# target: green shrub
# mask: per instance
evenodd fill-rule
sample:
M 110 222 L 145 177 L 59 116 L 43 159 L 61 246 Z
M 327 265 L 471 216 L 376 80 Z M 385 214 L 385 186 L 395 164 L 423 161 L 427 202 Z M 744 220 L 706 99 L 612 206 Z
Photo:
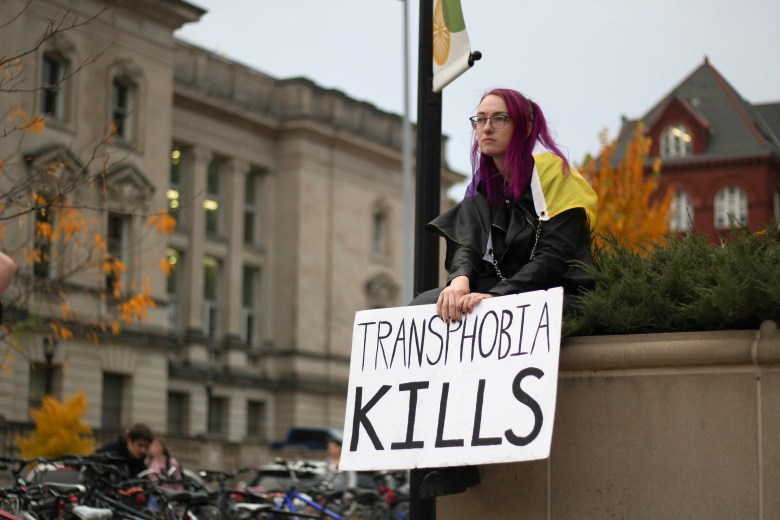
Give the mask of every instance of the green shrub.
M 605 236 L 604 245 L 593 252 L 594 265 L 590 268 L 596 279 L 597 287 L 582 296 L 580 313 L 565 318 L 564 333 L 570 335 L 622 334 L 758 328 L 764 320 L 773 320 L 780 325 L 780 230 L 775 222 L 756 232 L 744 228 L 737 230 L 728 240 L 718 244 L 708 244 L 706 237 L 695 233 L 670 238 L 662 243 L 637 244 L 634 248 L 620 247 L 614 239 Z

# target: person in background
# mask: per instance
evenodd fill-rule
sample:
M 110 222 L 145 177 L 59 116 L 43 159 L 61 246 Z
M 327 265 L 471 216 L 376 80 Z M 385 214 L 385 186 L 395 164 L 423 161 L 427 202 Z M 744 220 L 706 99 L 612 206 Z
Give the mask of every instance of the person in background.
M 8 288 L 12 282 L 16 273 L 17 267 L 13 259 L 3 253 L 0 252 L 0 295 L 2 295 Z
M 445 322 L 459 321 L 477 307 L 481 301 L 494 297 L 559 287 L 564 289 L 563 309 L 565 313 L 576 311 L 578 295 L 596 285 L 588 269 L 592 232 L 596 222 L 597 196 L 586 180 L 572 168 L 552 137 L 542 110 L 537 104 L 516 90 L 497 88 L 484 93 L 475 115 L 469 118 L 474 131 L 471 152 L 473 176 L 462 201 L 429 223 L 428 228 L 445 238 L 447 247 L 445 262 L 448 277 L 445 287 L 422 292 L 409 305 L 436 304 L 437 315 Z M 475 465 L 447 468 L 434 468 L 424 476 L 420 489 L 422 498 L 459 493 L 481 481 Z
M 145 461 L 148 449 L 154 438 L 152 431 L 146 424 L 140 423 L 136 423 L 129 428 L 118 440 L 101 446 L 97 451 L 99 453 L 105 453 L 114 455 L 118 458 L 116 464 L 125 468 L 129 477 L 134 477 L 148 468 Z
M 342 443 L 341 439 L 332 438 L 327 441 L 327 464 L 326 475 L 324 479 L 332 485 L 333 489 L 340 490 L 347 490 L 356 488 L 358 484 L 358 479 L 357 472 L 353 471 L 340 471 L 339 466 L 342 448 Z
M 146 460 L 146 465 L 149 470 L 159 475 L 164 480 L 182 481 L 182 471 L 181 466 L 177 460 L 171 456 L 167 443 L 163 439 L 158 436 L 153 440 L 149 446 L 148 453 Z M 173 489 L 184 489 L 180 482 L 167 484 L 163 483 L 163 486 Z
M 2 295 L 8 288 L 11 284 L 16 274 L 17 267 L 13 259 L 3 253 L 0 252 L 0 295 Z M 2 323 L 3 311 L 2 303 L 0 303 L 0 323 Z

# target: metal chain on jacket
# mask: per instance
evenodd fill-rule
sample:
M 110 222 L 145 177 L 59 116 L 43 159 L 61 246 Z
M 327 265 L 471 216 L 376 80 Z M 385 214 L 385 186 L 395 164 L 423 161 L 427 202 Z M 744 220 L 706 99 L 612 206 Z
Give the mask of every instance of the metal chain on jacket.
M 541 221 L 539 221 L 536 229 L 535 240 L 534 244 L 532 248 L 531 253 L 529 257 L 529 261 L 534 258 L 535 252 L 537 247 L 541 232 Z M 494 256 L 492 262 L 493 266 L 497 274 L 501 281 L 505 281 L 506 277 L 502 273 L 498 265 L 497 261 Z

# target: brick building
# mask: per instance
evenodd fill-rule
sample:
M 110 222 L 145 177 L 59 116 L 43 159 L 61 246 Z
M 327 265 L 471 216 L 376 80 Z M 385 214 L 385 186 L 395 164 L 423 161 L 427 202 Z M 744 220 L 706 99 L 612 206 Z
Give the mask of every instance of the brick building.
M 755 104 L 749 102 L 705 59 L 703 63 L 638 120 L 625 121 L 619 135 L 615 158 L 620 159 L 627 143 L 633 135 L 635 126 L 641 121 L 647 134 L 652 138 L 651 156 L 662 159 L 661 189 L 670 188 L 673 192 L 671 227 L 678 232 L 693 228 L 708 235 L 713 241 L 739 222 L 754 226 L 780 218 L 780 102 Z

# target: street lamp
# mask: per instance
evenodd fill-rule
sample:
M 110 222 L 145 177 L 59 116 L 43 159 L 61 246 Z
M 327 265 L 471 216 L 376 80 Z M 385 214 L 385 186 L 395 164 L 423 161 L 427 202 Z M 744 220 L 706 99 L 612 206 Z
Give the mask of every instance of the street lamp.
M 43 338 L 43 348 L 46 365 L 45 380 L 45 395 L 52 395 L 53 364 L 53 358 L 55 349 L 57 345 L 57 339 L 47 336 Z

